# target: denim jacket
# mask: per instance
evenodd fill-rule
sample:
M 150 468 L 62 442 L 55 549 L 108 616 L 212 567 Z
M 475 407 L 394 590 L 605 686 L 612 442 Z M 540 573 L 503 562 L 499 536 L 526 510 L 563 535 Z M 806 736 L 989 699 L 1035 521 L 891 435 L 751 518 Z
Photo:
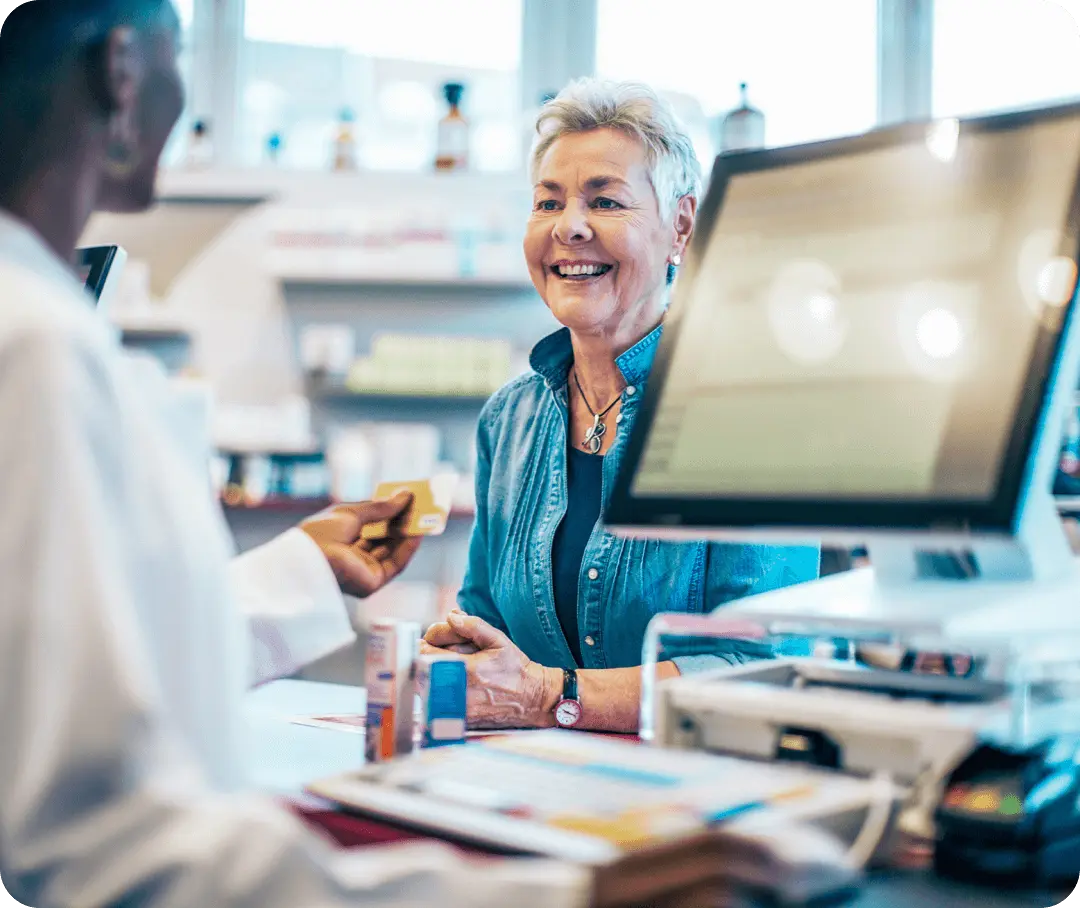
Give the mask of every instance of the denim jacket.
M 507 633 L 529 658 L 547 666 L 575 668 L 575 661 L 559 624 L 553 594 L 552 551 L 555 534 L 567 510 L 566 491 L 568 406 L 567 381 L 573 356 L 569 330 L 563 329 L 541 341 L 531 353 L 532 373 L 521 376 L 496 393 L 483 409 L 477 433 L 476 520 L 470 546 L 468 569 L 458 600 L 461 610 L 480 617 Z M 705 543 L 679 543 L 622 539 L 606 532 L 598 520 L 584 553 L 579 584 L 578 619 L 585 669 L 639 666 L 645 629 L 654 614 L 674 611 L 704 613 L 740 597 L 815 578 L 819 569 L 819 548 Z M 606 507 L 662 333 L 662 325 L 615 361 L 628 385 L 622 395 L 615 442 L 604 460 L 602 495 Z M 723 640 L 721 658 L 734 663 L 772 655 L 771 648 L 759 643 Z M 682 671 L 700 666 L 705 656 L 675 659 Z

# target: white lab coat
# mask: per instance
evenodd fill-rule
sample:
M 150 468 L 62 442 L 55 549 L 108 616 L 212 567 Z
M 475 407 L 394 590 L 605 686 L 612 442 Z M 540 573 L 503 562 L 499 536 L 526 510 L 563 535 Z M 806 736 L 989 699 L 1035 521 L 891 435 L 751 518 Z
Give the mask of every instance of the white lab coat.
M 478 869 L 436 844 L 346 853 L 333 852 L 278 806 L 241 789 L 240 702 L 248 683 L 281 674 L 349 639 L 348 620 L 331 572 L 313 543 L 297 530 L 231 563 L 229 537 L 202 473 L 177 444 L 149 379 L 134 380 L 114 337 L 93 311 L 74 277 L 29 229 L 0 212 L 0 875 L 13 896 L 34 907 L 111 904 L 203 908 L 365 905 L 556 906 L 582 904 L 588 887 L 580 870 L 544 862 L 507 862 Z

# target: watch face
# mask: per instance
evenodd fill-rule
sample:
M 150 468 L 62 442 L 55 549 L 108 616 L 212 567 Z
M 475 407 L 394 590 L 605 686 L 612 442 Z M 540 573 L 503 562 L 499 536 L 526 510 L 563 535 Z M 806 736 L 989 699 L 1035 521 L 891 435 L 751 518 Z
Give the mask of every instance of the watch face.
M 555 717 L 559 726 L 564 727 L 572 727 L 578 723 L 582 716 L 582 709 L 580 703 L 574 700 L 562 700 L 558 705 L 555 712 Z

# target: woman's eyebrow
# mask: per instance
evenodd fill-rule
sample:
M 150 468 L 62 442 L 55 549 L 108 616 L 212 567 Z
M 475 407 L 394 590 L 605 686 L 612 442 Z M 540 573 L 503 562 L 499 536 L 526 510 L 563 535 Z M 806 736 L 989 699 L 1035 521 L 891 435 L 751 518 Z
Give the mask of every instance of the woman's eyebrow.
M 598 191 L 610 187 L 627 187 L 631 184 L 618 176 L 602 175 L 587 179 L 584 186 L 591 191 Z M 563 186 L 555 180 L 541 180 L 536 183 L 534 188 L 542 188 L 554 192 L 563 192 Z
M 627 181 L 619 177 L 613 176 L 595 176 L 586 181 L 586 187 L 591 190 L 601 190 L 613 186 L 628 186 Z

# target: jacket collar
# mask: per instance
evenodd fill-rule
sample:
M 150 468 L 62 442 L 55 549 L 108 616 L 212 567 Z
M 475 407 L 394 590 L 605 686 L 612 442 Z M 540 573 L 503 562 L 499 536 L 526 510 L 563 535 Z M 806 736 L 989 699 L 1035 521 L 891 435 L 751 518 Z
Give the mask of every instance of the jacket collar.
M 569 329 L 563 328 L 539 341 L 530 354 L 530 364 L 533 370 L 542 377 L 551 389 L 561 387 L 567 380 L 573 359 L 573 351 Z M 640 388 L 644 386 L 650 372 L 663 331 L 663 323 L 614 360 L 628 385 Z

